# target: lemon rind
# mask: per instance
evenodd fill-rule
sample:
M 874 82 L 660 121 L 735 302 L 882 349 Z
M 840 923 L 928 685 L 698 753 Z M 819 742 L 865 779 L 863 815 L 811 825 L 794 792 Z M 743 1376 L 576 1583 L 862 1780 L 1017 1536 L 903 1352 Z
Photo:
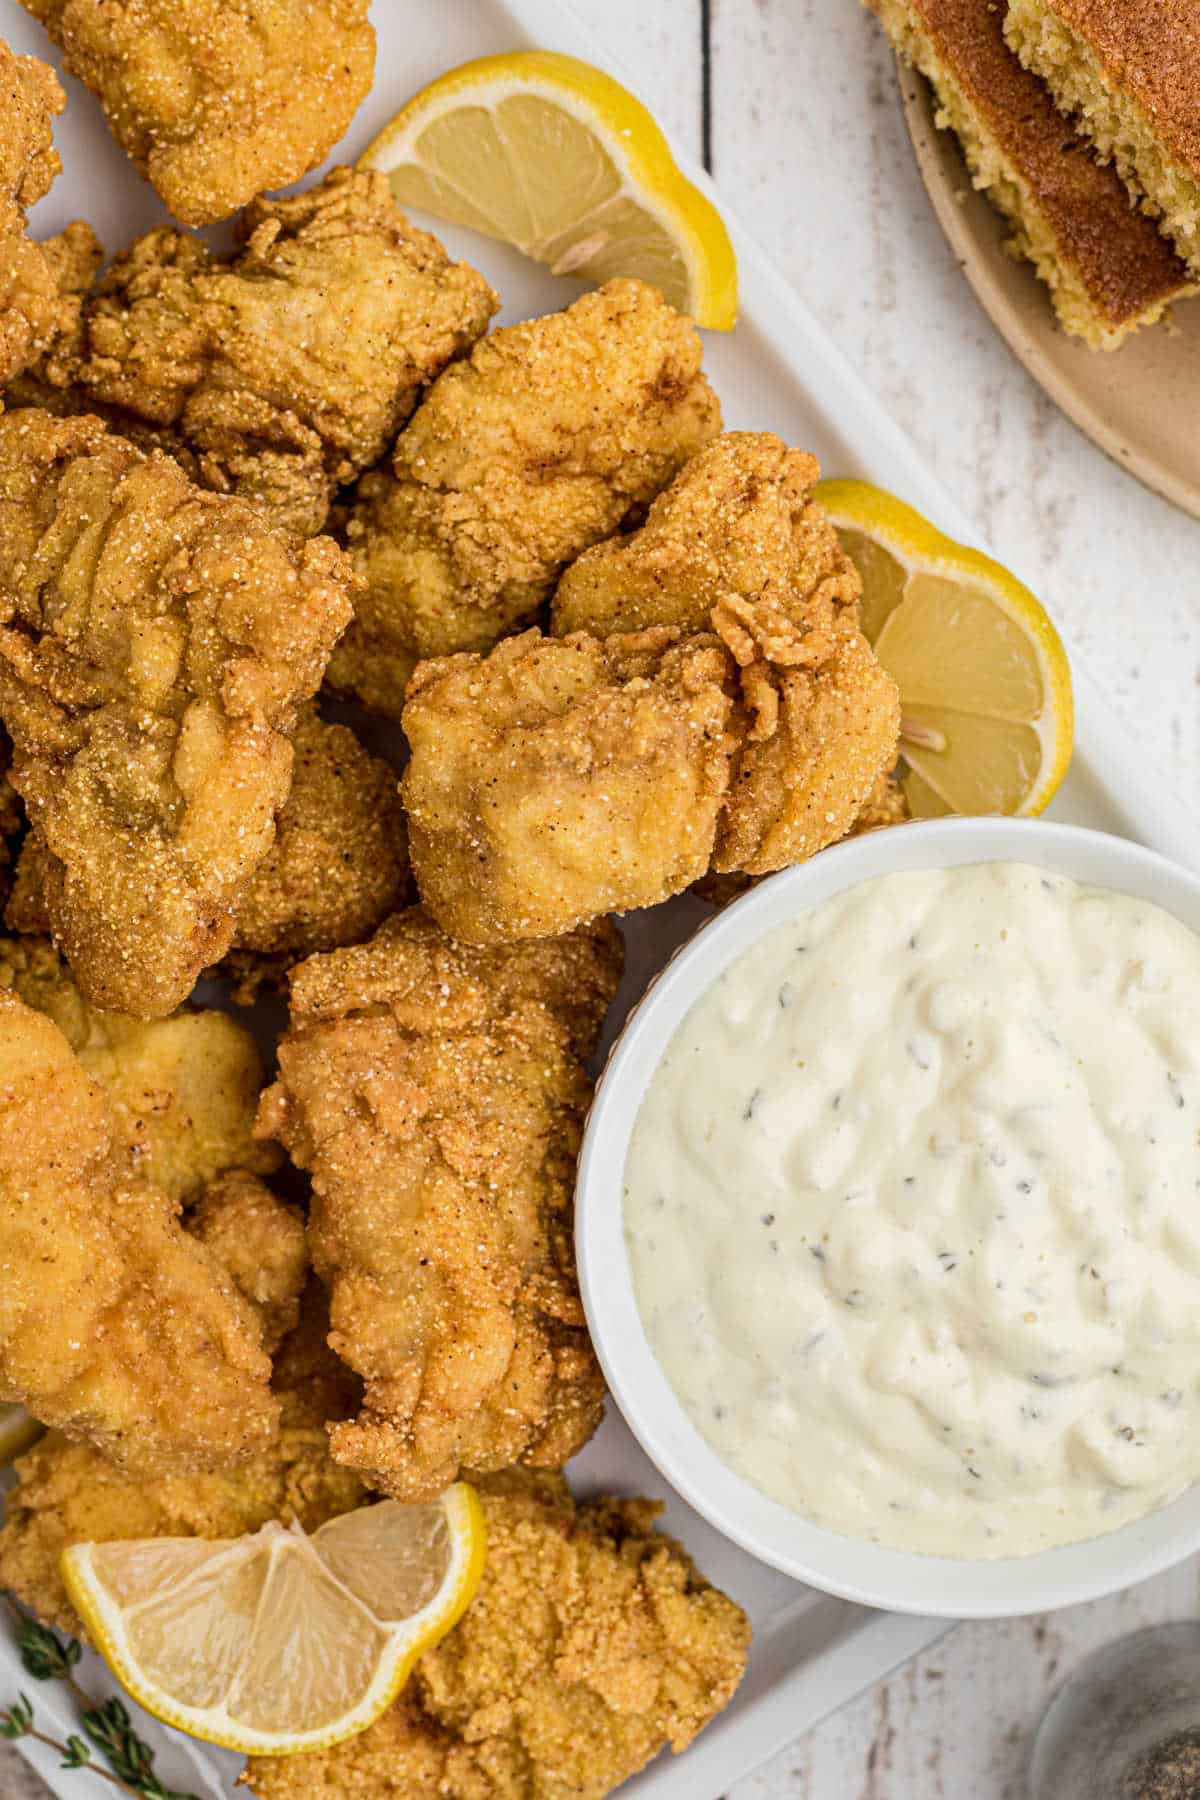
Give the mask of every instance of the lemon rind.
M 465 93 L 487 88 L 494 100 L 535 90 L 557 103 L 601 138 L 621 173 L 625 192 L 650 214 L 677 245 L 687 268 L 698 319 L 708 328 L 731 330 L 737 318 L 737 265 L 732 243 L 718 208 L 679 169 L 663 131 L 645 105 L 611 76 L 579 59 L 553 52 L 523 51 L 475 59 L 459 66 L 421 91 L 372 139 L 358 165 L 388 172 L 405 159 L 421 131 L 452 109 Z
M 1024 721 L 1036 732 L 1043 751 L 1043 771 L 1015 816 L 1037 816 L 1049 805 L 1064 779 L 1071 760 L 1074 732 L 1074 700 L 1067 654 L 1060 635 L 1037 597 L 1006 567 L 988 555 L 949 537 L 906 502 L 866 482 L 836 478 L 820 482 L 814 492 L 833 523 L 862 531 L 877 539 L 910 575 L 919 570 L 969 576 L 990 592 L 1011 618 L 1019 622 L 1036 648 L 1047 695 L 1040 717 Z M 923 778 L 944 799 L 923 760 L 918 766 Z
M 380 1658 L 380 1672 L 362 1700 L 334 1724 L 291 1733 L 267 1733 L 230 1722 L 229 1729 L 214 1729 L 212 1722 L 223 1708 L 192 1709 L 182 1706 L 140 1672 L 129 1652 L 126 1631 L 120 1614 L 96 1600 L 96 1589 L 86 1578 L 95 1544 L 69 1546 L 60 1559 L 60 1571 L 69 1597 L 106 1664 L 134 1700 L 156 1719 L 197 1739 L 246 1754 L 268 1757 L 290 1755 L 330 1748 L 364 1731 L 394 1703 L 418 1660 L 455 1626 L 477 1592 L 486 1556 L 486 1531 L 479 1496 L 467 1483 L 458 1483 L 441 1497 L 450 1531 L 451 1555 L 443 1583 L 426 1607 L 400 1627 L 375 1618 L 381 1630 L 390 1630 L 396 1642 Z M 347 1589 L 347 1597 L 364 1612 L 370 1611 Z

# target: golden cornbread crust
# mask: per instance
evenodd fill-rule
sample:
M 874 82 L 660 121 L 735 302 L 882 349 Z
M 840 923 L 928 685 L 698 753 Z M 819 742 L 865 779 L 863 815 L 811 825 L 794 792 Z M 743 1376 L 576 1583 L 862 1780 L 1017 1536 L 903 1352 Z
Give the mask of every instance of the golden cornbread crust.
M 1159 221 L 1160 227 L 1190 268 L 1200 274 L 1200 9 L 1195 0 L 1012 0 L 1005 26 L 1006 38 L 1025 66 L 1046 81 L 1059 108 L 1073 118 L 1105 162 L 1112 161 L 1140 207 Z
M 1089 49 L 1106 82 L 1138 106 L 1174 159 L 1200 182 L 1200 9 L 1195 0 L 1038 0 L 1024 7 L 1025 14 L 1057 17 Z
M 1170 301 L 1190 291 L 1189 273 L 1148 219 L 1131 209 L 1128 194 L 1114 170 L 1103 167 L 1058 112 L 1046 87 L 1023 66 L 1005 41 L 1002 10 L 993 0 L 870 0 L 898 51 L 932 81 L 940 103 L 939 125 L 949 125 L 960 138 L 976 181 L 1017 227 L 1011 248 L 1032 261 L 1049 288 L 1063 328 L 1096 349 L 1114 349 L 1132 328 L 1159 320 Z

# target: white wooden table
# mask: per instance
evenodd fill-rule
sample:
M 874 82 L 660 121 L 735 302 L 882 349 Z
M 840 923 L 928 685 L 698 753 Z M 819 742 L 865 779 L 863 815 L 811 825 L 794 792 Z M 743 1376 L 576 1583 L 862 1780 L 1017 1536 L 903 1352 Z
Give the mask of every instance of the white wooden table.
M 1194 797 L 1200 775 L 1200 525 L 1170 510 L 1106 461 L 1045 400 L 994 333 L 963 281 L 929 211 L 902 126 L 891 59 L 874 24 L 853 0 L 572 0 L 576 11 L 689 152 L 704 152 L 730 200 L 997 550 L 1053 607 L 1077 661 L 1086 664 L 1135 733 L 1147 764 L 1177 793 Z M 1198 1612 L 1197 1571 L 1193 1564 L 1118 1598 L 1037 1620 L 963 1626 L 939 1648 L 811 1733 L 733 1791 L 728 1800 L 1024 1800 L 1023 1759 L 1029 1729 L 1053 1686 L 1089 1649 L 1139 1624 Z M 45 1789 L 0 1745 L 0 1798 L 44 1800 Z M 100 1784 L 75 1774 L 81 1800 Z
M 902 125 L 893 63 L 873 19 L 847 0 L 572 0 L 596 36 L 631 73 L 663 122 L 695 154 L 708 147 L 711 168 L 727 197 L 996 549 L 1052 606 L 1077 661 L 1087 666 L 1135 732 L 1148 766 L 1181 795 L 1194 796 L 1200 776 L 1200 524 L 1175 513 L 1108 462 L 1043 397 L 994 332 L 963 280 L 931 214 Z M 1199 1611 L 1195 1563 L 1123 1596 L 1038 1620 L 963 1626 L 934 1651 L 794 1745 L 732 1791 L 729 1800 L 1024 1800 L 1024 1759 L 1029 1731 L 1054 1684 L 1089 1650 L 1136 1625 Z

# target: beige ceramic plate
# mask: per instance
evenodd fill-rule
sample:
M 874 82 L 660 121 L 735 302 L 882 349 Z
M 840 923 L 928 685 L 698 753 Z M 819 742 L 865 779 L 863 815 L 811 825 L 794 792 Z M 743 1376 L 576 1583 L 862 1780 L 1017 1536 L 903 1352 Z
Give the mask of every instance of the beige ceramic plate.
M 1094 353 L 1060 331 L 1046 291 L 1028 263 L 1005 253 L 1006 222 L 973 187 L 955 137 L 934 127 L 932 93 L 925 81 L 903 67 L 900 77 L 906 119 L 922 177 L 945 235 L 979 301 L 1030 374 L 1073 421 L 1110 456 L 1148 486 L 1191 514 L 1200 517 L 1200 318 L 1200 296 L 1174 307 L 1173 320 L 1135 334 L 1116 352 Z

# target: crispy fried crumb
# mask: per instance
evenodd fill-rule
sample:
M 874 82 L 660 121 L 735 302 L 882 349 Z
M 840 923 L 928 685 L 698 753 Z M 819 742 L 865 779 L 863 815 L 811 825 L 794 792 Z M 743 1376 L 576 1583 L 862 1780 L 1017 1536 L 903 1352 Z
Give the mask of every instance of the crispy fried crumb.
M 744 1670 L 751 1629 L 740 1607 L 706 1582 L 677 1543 L 653 1530 L 656 1502 L 605 1497 L 577 1507 L 562 1480 L 513 1472 L 488 1481 L 483 1496 L 489 1555 L 478 1597 L 456 1629 L 420 1662 L 400 1701 L 365 1733 L 328 1751 L 305 1757 L 249 1760 L 243 1780 L 262 1800 L 340 1800 L 347 1795 L 396 1800 L 438 1795 L 444 1800 L 601 1800 L 664 1748 L 683 1751 L 731 1698 Z
M 430 1499 L 454 1480 L 460 1466 L 489 1471 L 516 1460 L 559 1467 L 590 1436 L 600 1419 L 604 1385 L 588 1343 L 572 1253 L 573 1169 L 590 1088 L 580 1064 L 594 1046 L 621 967 L 619 940 L 608 924 L 560 940 L 493 951 L 469 950 L 450 941 L 418 910 L 390 919 L 368 944 L 312 958 L 292 972 L 290 1029 L 279 1047 L 279 1081 L 262 1097 L 260 1131 L 278 1138 L 314 1179 L 309 1234 L 314 1265 L 331 1290 L 332 1346 L 367 1382 L 363 1409 L 332 1427 L 333 1456 L 387 1493 L 406 1500 Z

